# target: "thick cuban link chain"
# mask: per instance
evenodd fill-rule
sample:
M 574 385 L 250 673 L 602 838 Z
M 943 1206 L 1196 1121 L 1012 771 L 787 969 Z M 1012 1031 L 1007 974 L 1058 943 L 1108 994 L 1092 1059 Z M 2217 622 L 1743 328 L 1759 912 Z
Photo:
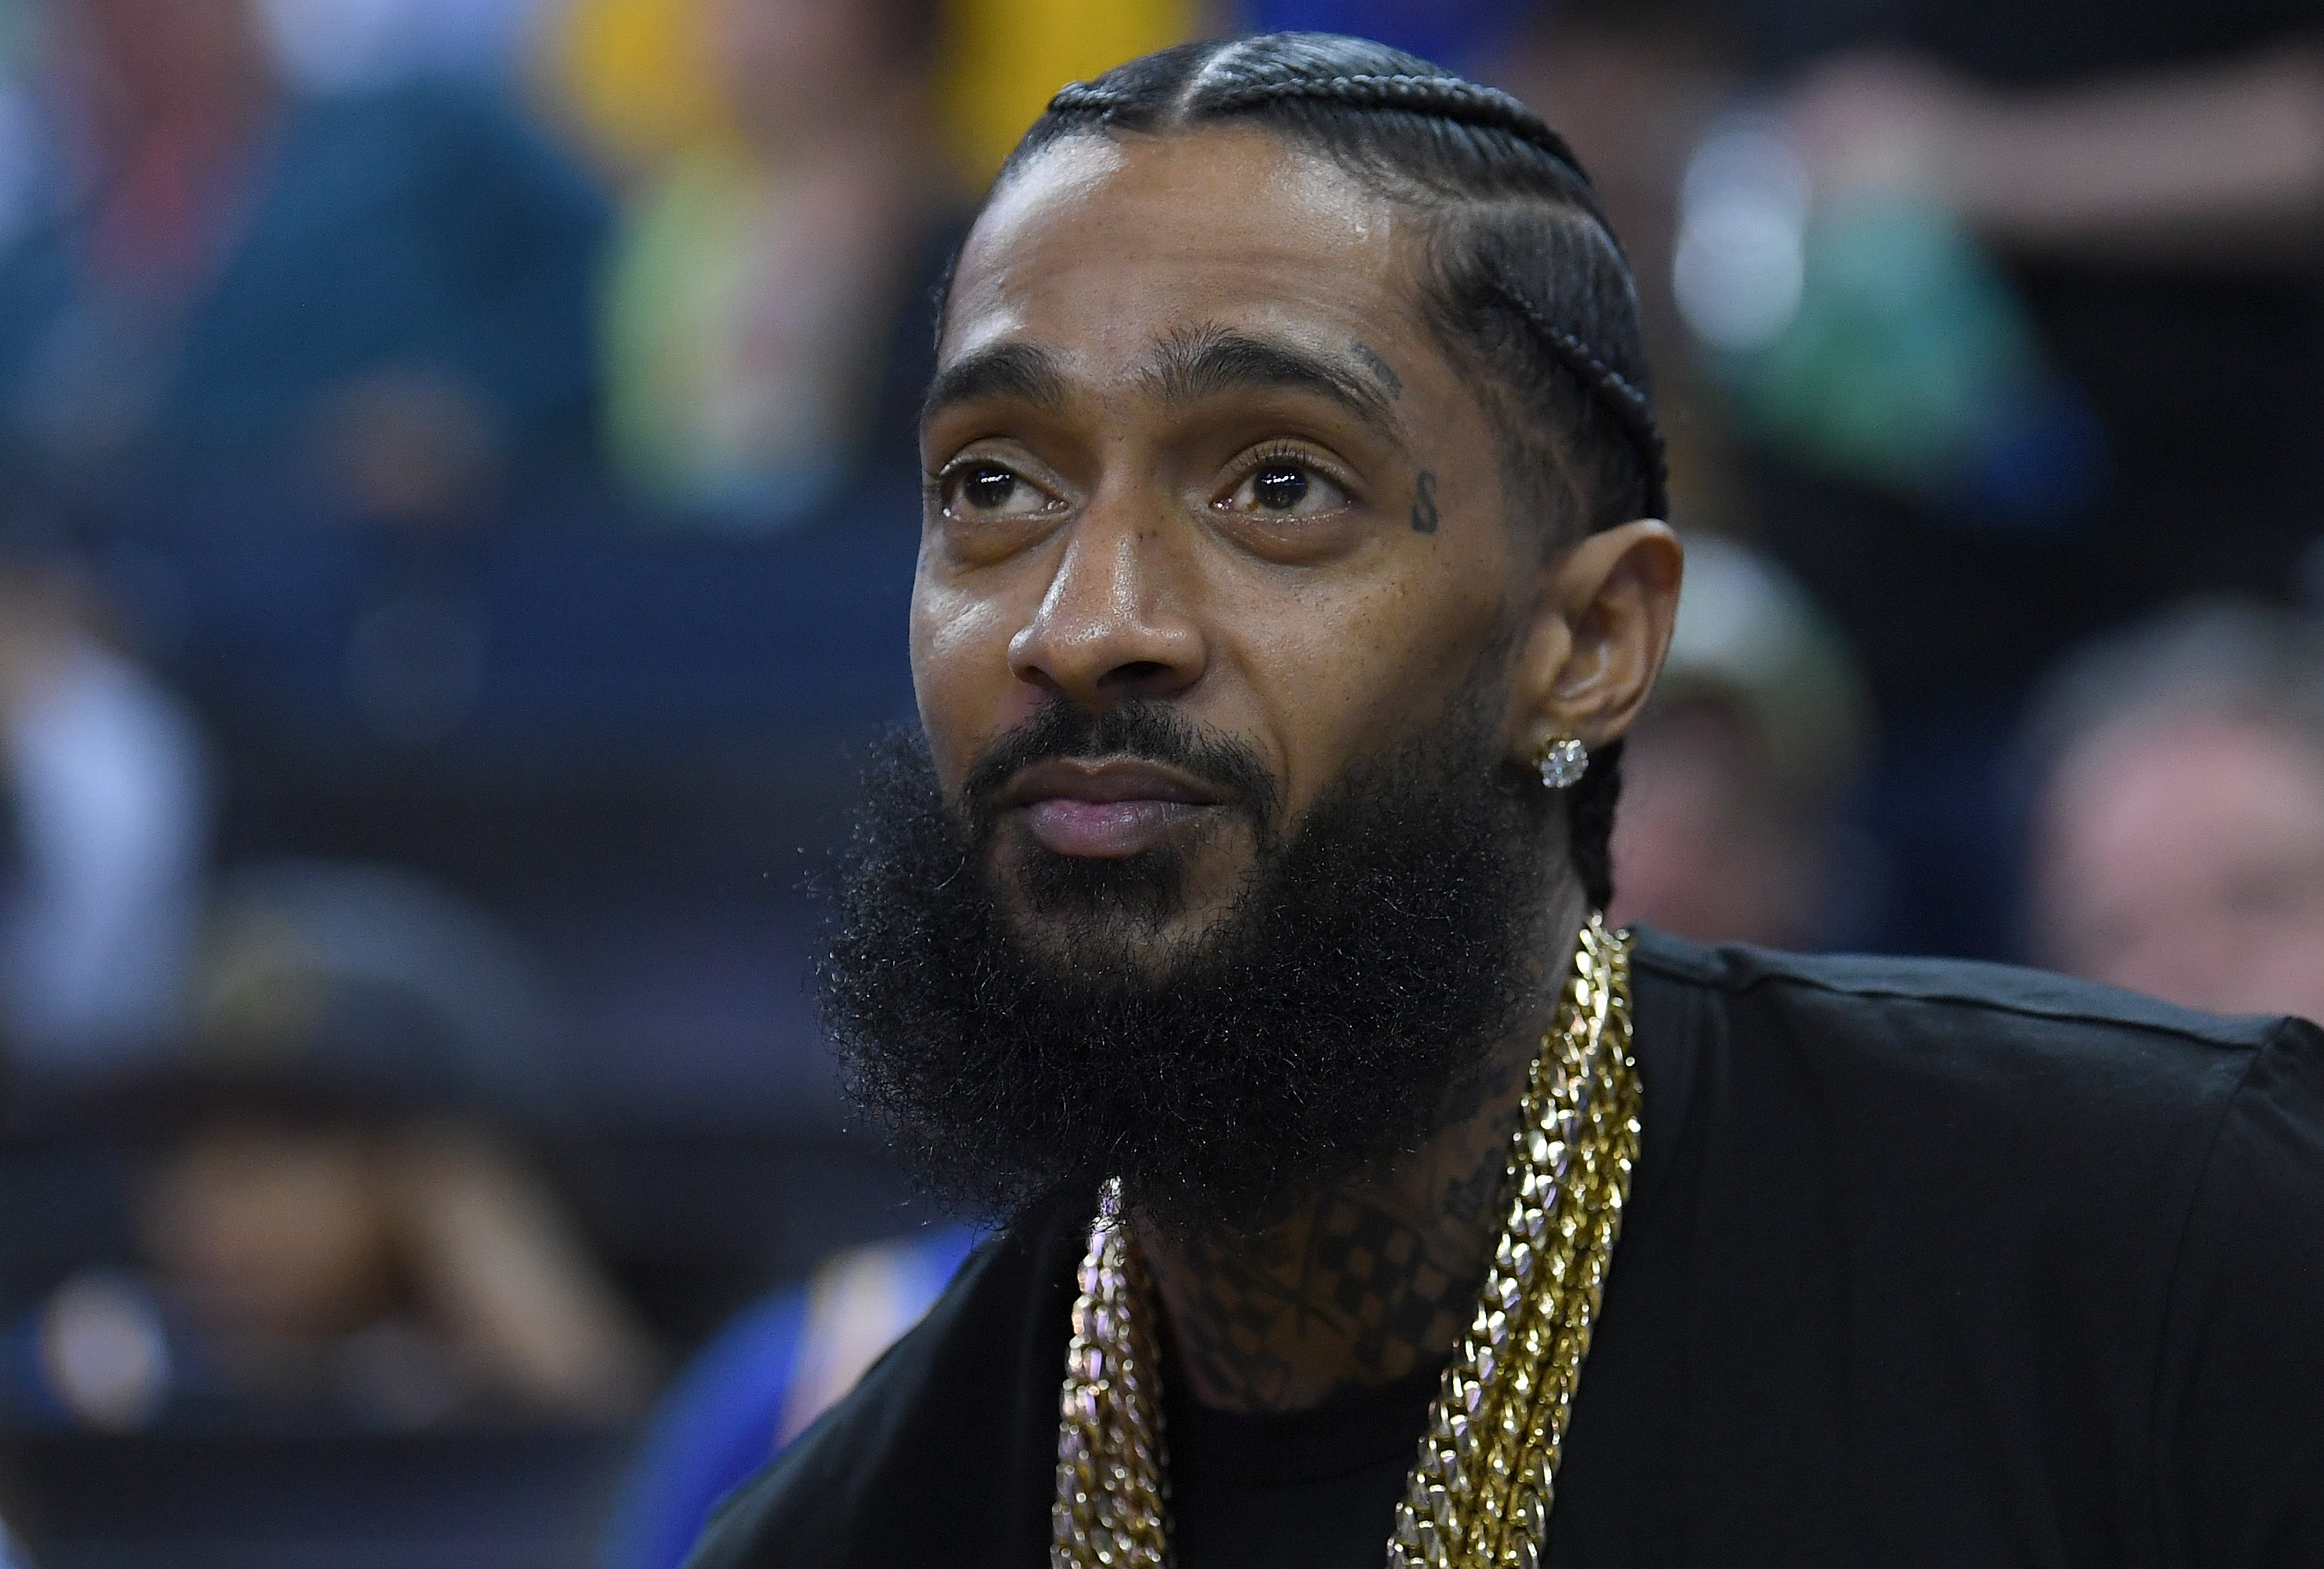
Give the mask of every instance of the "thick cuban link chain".
M 1561 1011 L 1531 1068 L 1507 1170 L 1508 1209 L 1475 1316 L 1443 1377 L 1386 1552 L 1391 1569 L 1536 1569 L 1544 1546 L 1568 1416 L 1602 1294 L 1638 1151 L 1640 1094 L 1631 1046 L 1628 981 L 1629 938 L 1593 917 L 1582 934 Z M 1122 1565 L 1156 1569 L 1169 1563 L 1167 1489 L 1150 1282 L 1108 1183 L 1082 1270 L 1062 1398 L 1051 1569 Z
M 1120 1216 L 1119 1183 L 1107 1182 L 1079 1278 L 1061 1407 L 1051 1561 L 1054 1569 L 1095 1566 L 1161 1569 L 1169 1563 L 1167 1520 L 1167 1487 L 1150 1289 L 1142 1258 Z

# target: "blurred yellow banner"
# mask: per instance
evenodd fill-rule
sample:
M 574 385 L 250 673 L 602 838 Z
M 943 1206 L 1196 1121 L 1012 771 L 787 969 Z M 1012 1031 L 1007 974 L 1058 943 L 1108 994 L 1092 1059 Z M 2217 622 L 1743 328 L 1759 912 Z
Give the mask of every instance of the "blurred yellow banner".
M 673 152 L 726 137 L 731 119 L 716 82 L 711 16 L 715 0 L 562 0 L 542 32 L 539 63 L 552 99 L 567 107 L 595 150 L 621 169 L 650 167 Z
M 1194 37 L 1201 27 L 1204 9 L 1193 0 L 953 0 L 945 103 L 972 174 L 988 179 L 1057 89 L 1071 80 L 1088 78 L 1138 55 Z

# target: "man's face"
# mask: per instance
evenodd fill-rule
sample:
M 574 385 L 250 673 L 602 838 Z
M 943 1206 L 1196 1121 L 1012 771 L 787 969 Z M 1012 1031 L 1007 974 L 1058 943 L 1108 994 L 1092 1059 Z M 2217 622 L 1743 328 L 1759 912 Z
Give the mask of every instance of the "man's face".
M 955 275 L 922 444 L 932 488 L 913 603 L 911 648 L 919 706 L 941 787 L 979 816 L 1006 913 L 1037 944 L 1093 914 L 1041 891 L 1102 884 L 1108 870 L 1165 864 L 1168 898 L 1136 908 L 1135 951 L 1167 953 L 1214 929 L 1264 856 L 1348 771 L 1443 723 L 1449 705 L 1476 701 L 1476 677 L 1513 623 L 1512 592 L 1535 567 L 1506 520 L 1496 449 L 1484 411 L 1419 317 L 1416 220 L 1324 162 L 1250 129 L 1160 136 L 1073 137 L 1014 177 L 976 225 Z M 1035 722 L 1139 712 L 1166 715 L 1184 745 L 1147 749 L 1086 727 L 1077 744 L 1026 747 Z M 1513 751 L 1505 699 L 1484 719 L 1502 755 Z
M 2163 713 L 2131 719 L 2089 741 L 2063 761 L 2046 790 L 2035 862 L 2035 917 L 2046 958 L 2070 973 L 2154 994 L 2182 1005 L 2230 1013 L 2285 1012 L 2324 1018 L 2324 758 L 2308 740 L 2265 722 L 2230 715 Z
M 1435 1115 L 1539 1007 L 1559 916 L 1579 919 L 1580 885 L 1562 872 L 1564 812 L 1522 761 L 1550 734 L 1600 746 L 1628 727 L 1667 643 L 1678 578 L 1676 545 L 1658 522 L 1633 522 L 1545 556 L 1529 521 L 1507 517 L 1494 429 L 1420 315 L 1423 240 L 1410 215 L 1262 133 L 1212 130 L 1059 143 L 1014 174 L 981 217 L 958 265 L 922 435 L 931 491 L 912 612 L 912 655 L 927 749 L 908 735 L 875 754 L 819 980 L 822 1006 L 855 1099 L 939 1190 L 990 1209 L 1118 1177 L 1132 1210 L 1167 1226 L 1259 1223 L 1279 1202 L 1418 1146 Z

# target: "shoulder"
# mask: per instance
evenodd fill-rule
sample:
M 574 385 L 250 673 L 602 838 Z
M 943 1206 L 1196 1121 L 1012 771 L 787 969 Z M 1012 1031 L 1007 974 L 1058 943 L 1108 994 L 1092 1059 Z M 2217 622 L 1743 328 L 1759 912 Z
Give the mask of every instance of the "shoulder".
M 1964 960 L 1867 955 L 1797 954 L 1737 945 L 1708 948 L 1643 929 L 1637 934 L 1635 964 L 1675 981 L 1737 996 L 1763 992 L 1797 999 L 1829 998 L 1838 1006 L 1873 1010 L 1960 1009 L 2032 1020 L 2146 1031 L 2230 1049 L 2252 1048 L 2284 1020 L 2264 1017 L 2223 1017 L 2180 1008 L 2141 994 L 2029 968 Z
M 2192 1011 L 2131 992 L 2030 969 L 1967 961 L 1872 955 L 1800 955 L 1742 946 L 1705 948 L 1646 931 L 1640 934 L 1635 959 L 1647 987 L 1674 987 L 1753 1040 L 1794 1044 L 1920 1074 L 2101 1070 L 2109 1080 L 2177 1089 L 2194 1080 L 2230 1084 L 2271 1047 L 2311 1045 L 2319 1039 L 2315 1027 L 2297 1020 L 2261 1017 L 2229 1018 Z
M 921 1563 L 941 1543 L 962 1565 L 1038 1561 L 1047 1548 L 1057 1398 L 1086 1204 L 1042 1204 L 976 1250 L 928 1315 L 870 1371 L 860 1383 L 773 1463 L 722 1505 L 689 1561 L 689 1569 L 768 1569 L 792 1564 L 851 1569 Z
M 2324 1563 L 2324 1491 L 2314 1483 L 2324 1453 L 2324 1252 L 2316 1246 L 2324 1216 L 2324 1056 L 2311 1050 L 2262 1052 L 2218 1131 L 2174 1258 L 2154 1381 L 2155 1463 L 2161 1531 L 2180 1564 L 2283 1564 Z
M 1685 1057 L 1664 1075 L 1670 1096 L 1711 1128 L 1757 1128 L 1812 1150 L 1831 1179 L 1871 1180 L 1877 1191 L 1923 1179 L 1960 1204 L 1967 1158 L 1997 1204 L 2046 1203 L 2107 1227 L 2139 1223 L 2152 1244 L 2172 1236 L 2220 1142 L 2254 1117 L 2324 1131 L 2324 1036 L 2303 1020 L 2211 1017 L 2117 990 L 2029 970 L 1959 961 L 1793 955 L 1741 947 L 1702 948 L 1647 932 L 1636 949 L 1637 1012 L 1651 1098 L 1656 1030 L 1683 1039 Z

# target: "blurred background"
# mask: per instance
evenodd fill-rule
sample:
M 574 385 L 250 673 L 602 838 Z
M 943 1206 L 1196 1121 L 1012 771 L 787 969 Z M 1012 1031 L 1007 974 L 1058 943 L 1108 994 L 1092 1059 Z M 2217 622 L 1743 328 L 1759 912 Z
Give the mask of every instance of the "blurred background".
M 913 419 L 931 347 L 930 296 L 985 179 L 1056 86 L 1185 36 L 1284 26 L 1370 32 L 1519 93 L 1572 137 L 1630 245 L 1655 347 L 1691 579 L 1667 681 L 1630 749 L 1616 914 L 1694 937 L 2033 961 L 2218 1010 L 2324 1012 L 2324 6 L 2303 0 L 0 0 L 0 1565 L 671 1565 L 715 1497 L 808 1421 L 935 1293 L 968 1243 L 844 1126 L 804 984 L 816 918 L 803 881 L 844 820 L 853 744 L 910 711 L 902 621 L 918 519 Z

